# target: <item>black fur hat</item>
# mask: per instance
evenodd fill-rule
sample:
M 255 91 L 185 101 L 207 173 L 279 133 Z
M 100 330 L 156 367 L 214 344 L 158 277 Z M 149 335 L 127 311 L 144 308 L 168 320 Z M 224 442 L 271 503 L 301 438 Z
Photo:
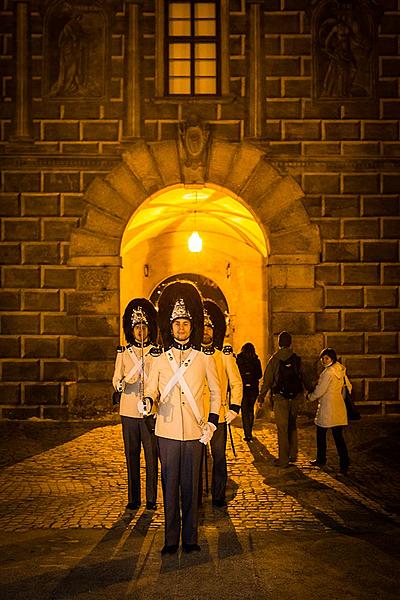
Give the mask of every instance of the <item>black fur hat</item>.
M 205 310 L 209 316 L 213 327 L 214 332 L 213 339 L 213 344 L 217 349 L 221 350 L 224 344 L 224 340 L 226 331 L 226 321 L 225 316 L 223 312 L 219 306 L 212 300 L 205 300 L 203 304 Z
M 190 282 L 177 281 L 169 284 L 165 287 L 160 296 L 158 301 L 159 323 L 162 340 L 165 349 L 171 348 L 173 340 L 171 326 L 174 319 L 181 317 L 190 318 L 192 325 L 192 329 L 190 337 L 190 341 L 193 347 L 200 349 L 203 336 L 203 328 L 204 318 L 202 300 L 199 292 L 196 286 Z
M 157 312 L 153 304 L 145 298 L 135 298 L 128 303 L 124 312 L 123 319 L 123 328 L 126 339 L 128 343 L 134 343 L 134 337 L 132 331 L 134 325 L 140 322 L 147 324 L 149 333 L 149 339 L 152 344 L 156 344 L 158 335 Z M 144 319 L 140 318 L 140 312 L 143 313 Z

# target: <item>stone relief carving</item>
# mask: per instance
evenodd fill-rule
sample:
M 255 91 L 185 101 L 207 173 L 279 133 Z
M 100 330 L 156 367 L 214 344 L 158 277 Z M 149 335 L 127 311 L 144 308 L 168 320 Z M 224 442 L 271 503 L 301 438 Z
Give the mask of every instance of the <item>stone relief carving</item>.
M 179 125 L 179 137 L 183 160 L 185 166 L 194 169 L 205 166 L 207 154 L 208 144 L 210 133 L 208 125 L 201 122 L 197 115 L 192 114 L 186 122 L 181 122 Z
M 86 99 L 95 99 L 103 97 L 105 93 L 105 68 L 107 52 L 107 22 L 105 13 L 99 3 L 88 0 L 81 0 L 68 2 L 64 1 L 54 3 L 49 6 L 45 16 L 45 71 L 44 75 L 45 95 L 50 99 L 75 100 L 79 98 Z
M 313 80 L 314 100 L 344 101 L 363 98 L 373 98 L 374 94 L 376 73 L 375 64 L 376 17 L 378 5 L 374 0 L 355 0 L 351 1 L 333 0 L 324 0 L 320 2 L 313 2 L 315 7 L 312 17 L 313 49 Z

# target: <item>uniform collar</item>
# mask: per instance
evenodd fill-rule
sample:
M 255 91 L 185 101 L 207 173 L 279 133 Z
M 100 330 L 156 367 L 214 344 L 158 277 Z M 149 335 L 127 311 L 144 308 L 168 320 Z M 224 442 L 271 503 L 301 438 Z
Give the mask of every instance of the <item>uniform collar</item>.
M 190 349 L 192 346 L 192 345 L 189 339 L 185 343 L 181 343 L 174 339 L 173 340 L 172 346 L 177 349 L 182 351 Z
M 151 342 L 148 338 L 148 340 L 144 341 L 142 345 L 142 343 L 135 340 L 133 340 L 133 342 L 129 345 L 139 348 L 143 347 L 147 347 L 152 344 L 151 343 Z
M 215 353 L 215 348 L 213 344 L 208 344 L 210 345 L 202 345 L 201 348 L 202 352 L 207 355 L 211 355 Z

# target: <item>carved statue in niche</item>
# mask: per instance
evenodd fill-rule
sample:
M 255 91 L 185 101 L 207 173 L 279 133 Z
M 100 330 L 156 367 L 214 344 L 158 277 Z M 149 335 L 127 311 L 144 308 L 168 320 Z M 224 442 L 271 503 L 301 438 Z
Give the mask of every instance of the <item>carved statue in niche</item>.
M 313 15 L 313 27 L 314 49 L 313 61 L 314 65 L 314 95 L 317 100 L 348 100 L 360 98 L 372 98 L 374 93 L 375 73 L 375 29 L 373 15 L 374 2 L 366 0 L 343 1 L 337 0 L 325 0 L 319 3 Z
M 106 30 L 105 15 L 97 3 L 84 0 L 80 2 L 57 2 L 50 7 L 46 15 L 45 24 L 46 54 L 46 67 L 47 97 L 56 99 L 99 98 L 104 96 L 106 45 Z
M 197 115 L 192 114 L 187 121 L 179 124 L 179 139 L 185 166 L 194 169 L 205 166 L 208 143 L 210 133 L 206 124 L 201 123 Z

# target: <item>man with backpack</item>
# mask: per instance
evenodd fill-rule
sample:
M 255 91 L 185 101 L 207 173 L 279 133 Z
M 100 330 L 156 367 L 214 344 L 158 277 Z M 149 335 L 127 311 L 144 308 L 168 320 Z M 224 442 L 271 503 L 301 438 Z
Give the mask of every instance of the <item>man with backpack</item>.
M 279 458 L 275 462 L 276 466 L 285 468 L 296 461 L 298 448 L 296 423 L 303 387 L 303 375 L 301 365 L 301 358 L 293 352 L 291 345 L 292 339 L 290 334 L 286 331 L 282 331 L 278 337 L 279 350 L 274 353 L 267 363 L 260 392 L 258 398 L 259 405 L 263 403 L 267 393 L 270 392 L 270 405 L 274 412 L 278 435 Z

